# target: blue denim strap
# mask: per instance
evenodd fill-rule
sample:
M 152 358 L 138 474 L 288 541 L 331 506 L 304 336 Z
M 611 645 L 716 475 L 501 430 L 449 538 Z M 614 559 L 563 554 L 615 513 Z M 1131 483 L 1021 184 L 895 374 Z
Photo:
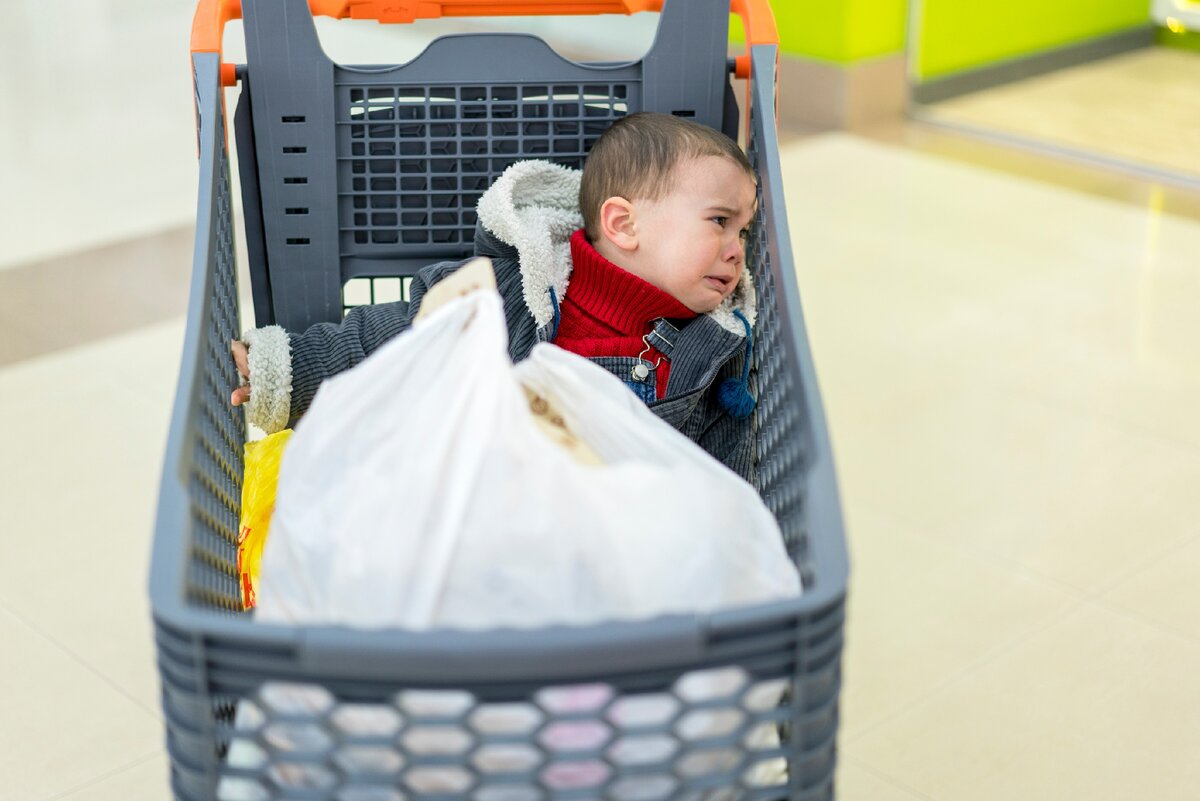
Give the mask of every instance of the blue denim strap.
M 646 337 L 645 341 L 652 346 L 668 359 L 673 357 L 674 345 L 679 333 L 679 329 L 665 319 L 661 318 L 655 321 L 653 329 Z

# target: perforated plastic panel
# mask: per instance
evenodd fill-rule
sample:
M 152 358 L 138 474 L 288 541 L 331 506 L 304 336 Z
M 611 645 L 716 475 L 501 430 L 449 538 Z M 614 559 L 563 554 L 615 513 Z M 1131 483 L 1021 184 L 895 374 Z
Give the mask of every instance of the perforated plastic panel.
M 805 537 L 804 506 L 806 433 L 803 404 L 796 402 L 799 392 L 794 371 L 788 363 L 789 349 L 785 338 L 791 334 L 783 329 L 776 303 L 762 302 L 756 323 L 754 356 L 751 367 L 751 387 L 758 400 L 752 421 L 755 431 L 757 484 L 764 501 L 779 523 L 789 553 L 801 568 L 802 582 L 811 583 L 812 575 L 806 575 L 801 551 Z M 762 299 L 777 298 L 781 290 L 776 286 L 767 239 L 769 231 L 766 221 L 770 198 L 764 196 L 764 184 L 760 177 L 758 192 L 758 213 L 752 226 L 747 246 L 747 263 Z M 756 124 L 752 124 L 748 154 L 757 174 L 762 172 Z
M 529 158 L 545 159 L 579 169 L 592 144 L 615 119 L 629 112 L 630 85 L 623 83 L 485 85 L 473 86 L 362 86 L 359 81 L 337 85 L 339 214 L 342 254 L 395 254 L 397 245 L 459 245 L 466 254 L 474 239 L 475 203 L 491 183 L 513 162 Z
M 218 801 L 252 801 L 312 790 L 346 801 L 406 798 L 421 801 L 449 795 L 481 801 L 539 801 L 562 796 L 603 797 L 620 801 L 648 801 L 672 798 L 729 798 L 734 787 L 741 799 L 779 798 L 789 779 L 779 730 L 788 710 L 779 704 L 790 683 L 784 678 L 756 680 L 740 667 L 689 672 L 655 692 L 625 693 L 606 683 L 547 686 L 523 697 L 488 702 L 460 690 L 402 690 L 377 702 L 341 701 L 321 685 L 269 682 L 239 706 L 224 773 L 217 790 Z
M 190 600 L 230 611 L 242 611 L 236 559 L 243 466 L 243 444 L 247 436 L 243 414 L 228 405 L 229 389 L 237 385 L 237 373 L 229 354 L 229 342 L 240 336 L 228 161 L 226 151 L 214 148 L 213 189 L 208 247 L 213 268 L 206 280 L 205 304 L 208 308 L 203 329 L 194 333 L 203 339 L 196 365 L 196 384 L 191 402 L 196 405 L 191 436 L 192 457 L 189 478 L 192 516 L 195 522 L 186 591 Z M 202 111 L 215 116 L 214 127 L 219 131 L 225 127 L 221 105 Z

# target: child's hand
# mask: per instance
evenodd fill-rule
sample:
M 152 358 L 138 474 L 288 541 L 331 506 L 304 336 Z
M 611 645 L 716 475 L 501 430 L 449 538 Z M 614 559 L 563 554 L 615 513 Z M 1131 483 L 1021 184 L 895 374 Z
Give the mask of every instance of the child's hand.
M 233 390 L 230 400 L 232 406 L 237 407 L 249 401 L 251 392 L 250 379 L 250 370 L 248 360 L 248 350 L 245 344 L 234 339 L 231 343 L 231 351 L 238 373 L 246 379 L 246 383 Z

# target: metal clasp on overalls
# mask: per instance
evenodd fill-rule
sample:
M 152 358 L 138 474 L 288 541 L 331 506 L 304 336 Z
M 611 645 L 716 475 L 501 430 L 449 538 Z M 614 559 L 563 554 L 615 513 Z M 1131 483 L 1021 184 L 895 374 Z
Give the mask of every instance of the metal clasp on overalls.
M 639 382 L 645 381 L 649 374 L 649 369 L 644 363 L 643 357 L 653 348 L 649 342 L 650 332 L 643 336 L 642 340 L 646 347 L 638 356 L 639 362 L 632 368 L 631 373 L 632 377 Z M 653 365 L 656 370 L 662 363 L 661 357 Z

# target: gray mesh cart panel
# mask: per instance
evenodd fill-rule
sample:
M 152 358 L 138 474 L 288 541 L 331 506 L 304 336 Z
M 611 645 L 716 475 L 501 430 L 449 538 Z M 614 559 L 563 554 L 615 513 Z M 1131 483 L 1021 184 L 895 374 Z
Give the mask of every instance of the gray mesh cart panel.
M 367 632 L 335 627 L 260 625 L 241 613 L 235 554 L 245 424 L 226 402 L 235 378 L 226 343 L 238 331 L 229 176 L 217 55 L 194 56 L 201 176 L 194 272 L 184 351 L 162 482 L 150 575 L 150 586 L 173 794 L 182 801 L 247 798 L 367 800 L 467 798 L 494 801 L 525 799 L 832 799 L 847 559 L 832 459 L 800 308 L 786 223 L 773 114 L 775 48 L 762 46 L 753 51 L 750 155 L 760 177 L 760 214 L 754 224 L 748 258 L 761 291 L 754 380 L 760 403 L 754 417 L 761 494 L 779 521 L 807 592 L 794 601 L 706 615 L 676 615 L 630 624 L 492 632 Z

